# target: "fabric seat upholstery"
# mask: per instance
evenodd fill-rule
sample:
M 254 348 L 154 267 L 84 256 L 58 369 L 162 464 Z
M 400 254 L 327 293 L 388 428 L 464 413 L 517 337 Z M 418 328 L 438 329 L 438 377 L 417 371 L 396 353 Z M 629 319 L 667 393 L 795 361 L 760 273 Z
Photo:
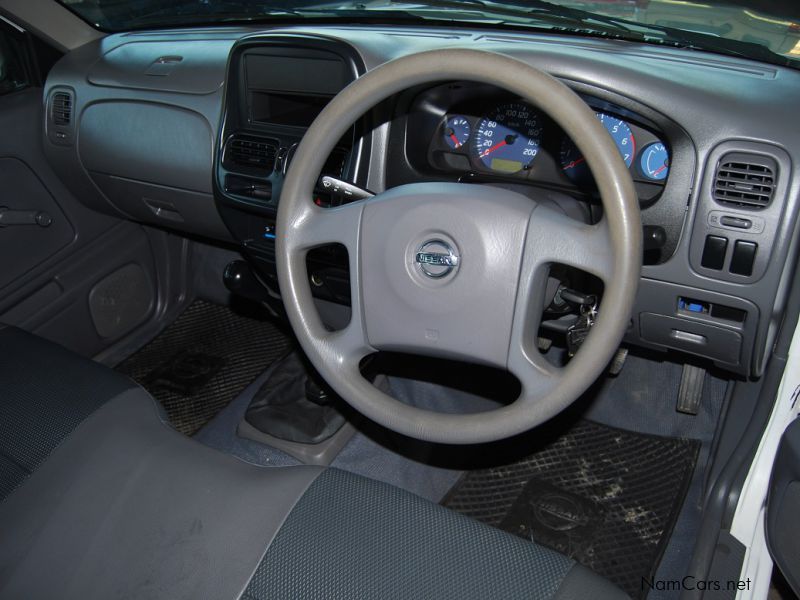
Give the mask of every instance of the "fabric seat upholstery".
M 135 383 L 128 378 L 91 361 L 80 357 L 59 346 L 15 328 L 0 326 L 0 501 L 29 476 L 76 426 L 106 402 L 125 391 L 136 387 Z
M 554 551 L 488 526 L 393 486 L 335 469 L 328 469 L 317 477 L 292 511 L 267 552 L 244 593 L 247 600 L 270 600 L 276 598 L 314 598 L 336 600 L 363 598 L 382 599 L 435 598 L 440 600 L 474 598 L 502 600 L 589 598 L 598 599 L 626 597 L 610 584 L 574 561 Z
M 614 586 L 560 554 L 479 523 L 392 486 L 333 469 L 314 467 L 258 467 L 218 452 L 176 432 L 163 422 L 155 400 L 128 380 L 30 335 L 8 328 L 0 332 L 5 357 L 0 372 L 0 415 L 9 420 L 0 429 L 0 445 L 10 464 L 24 466 L 1 471 L 3 489 L 12 490 L 0 504 L 0 598 L 214 598 L 280 599 L 451 598 L 608 599 L 626 597 Z M 36 377 L 42 369 L 54 369 L 58 377 Z

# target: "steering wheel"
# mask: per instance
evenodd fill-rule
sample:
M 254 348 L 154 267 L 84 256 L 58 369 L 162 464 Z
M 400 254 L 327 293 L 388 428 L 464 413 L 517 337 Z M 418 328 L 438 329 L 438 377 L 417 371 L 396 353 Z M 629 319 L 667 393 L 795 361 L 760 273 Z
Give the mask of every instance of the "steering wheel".
M 289 321 L 305 353 L 332 388 L 358 411 L 390 430 L 425 441 L 454 444 L 471 444 L 499 440 L 521 433 L 551 418 L 575 401 L 604 371 L 626 331 L 640 275 L 642 225 L 632 179 L 610 136 L 584 101 L 557 79 L 516 59 L 484 51 L 445 48 L 395 59 L 365 74 L 340 92 L 317 117 L 299 145 L 283 186 L 276 222 L 276 257 L 279 283 Z M 492 84 L 522 97 L 552 117 L 578 146 L 595 177 L 605 213 L 598 225 L 582 224 L 521 194 L 490 186 L 438 182 L 401 185 L 368 199 L 333 208 L 321 208 L 312 203 L 314 186 L 328 154 L 353 123 L 377 103 L 410 87 L 445 80 L 469 80 Z M 359 367 L 362 358 L 381 349 L 470 361 L 506 369 L 520 380 L 522 394 L 513 402 L 491 411 L 468 414 L 446 414 L 412 407 L 378 390 L 362 376 Z M 551 365 L 537 349 L 537 333 L 542 315 L 549 267 L 553 262 L 572 266 L 599 277 L 605 283 L 602 306 L 592 331 L 574 358 L 564 368 Z M 308 250 L 331 242 L 345 245 L 349 256 L 352 313 L 348 326 L 334 332 L 325 328 L 314 305 L 305 261 Z

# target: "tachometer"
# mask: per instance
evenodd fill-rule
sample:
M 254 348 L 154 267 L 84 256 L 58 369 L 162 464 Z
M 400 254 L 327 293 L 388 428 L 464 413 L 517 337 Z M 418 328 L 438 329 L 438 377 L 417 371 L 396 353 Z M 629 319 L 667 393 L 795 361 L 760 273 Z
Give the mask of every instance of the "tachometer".
M 515 173 L 524 169 L 529 169 L 539 150 L 540 138 L 540 129 L 537 115 L 531 107 L 522 103 L 510 103 L 498 107 L 480 120 L 474 137 L 473 150 L 475 155 L 487 168 L 504 173 Z
M 470 126 L 468 120 L 464 117 L 460 115 L 452 115 L 445 121 L 444 134 L 445 142 L 453 149 L 457 149 L 464 145 L 469 140 L 470 134 Z
M 627 167 L 631 167 L 636 151 L 636 146 L 634 137 L 630 127 L 625 121 L 605 113 L 596 113 L 598 119 L 604 126 L 614 141 L 619 152 Z M 582 181 L 589 177 L 589 170 L 581 153 L 572 141 L 565 138 L 562 144 L 560 159 L 563 172 L 574 181 Z

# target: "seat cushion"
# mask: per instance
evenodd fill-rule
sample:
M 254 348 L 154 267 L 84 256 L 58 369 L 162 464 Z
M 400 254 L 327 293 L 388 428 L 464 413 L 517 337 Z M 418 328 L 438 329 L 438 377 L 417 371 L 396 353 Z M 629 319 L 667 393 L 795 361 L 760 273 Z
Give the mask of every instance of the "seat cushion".
M 591 598 L 598 600 L 625 598 L 624 594 L 608 582 L 563 555 L 534 543 L 493 528 L 390 485 L 335 469 L 328 469 L 316 479 L 296 505 L 271 545 L 244 593 L 246 600 L 269 600 L 277 598 L 322 598 L 334 600 L 432 598 L 440 599 L 521 599 L 538 600 Z
M 13 327 L 0 326 L 0 502 L 38 467 L 59 443 L 87 417 L 108 401 L 137 385 L 128 378 L 52 343 Z
M 320 472 L 319 467 L 267 468 L 254 466 L 200 444 L 178 432 L 162 421 L 156 402 L 140 387 L 122 393 L 86 418 L 17 489 L 0 504 L 0 600 L 57 598 L 61 600 L 167 599 L 172 600 L 222 600 L 239 598 L 275 535 L 296 502 Z

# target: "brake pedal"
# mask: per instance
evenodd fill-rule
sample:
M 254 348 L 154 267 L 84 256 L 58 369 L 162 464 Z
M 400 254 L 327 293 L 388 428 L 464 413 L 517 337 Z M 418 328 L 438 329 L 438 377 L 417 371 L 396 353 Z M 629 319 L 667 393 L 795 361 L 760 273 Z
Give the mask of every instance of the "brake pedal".
M 703 390 L 706 373 L 705 369 L 684 363 L 678 395 L 676 410 L 679 412 L 692 415 L 697 415 L 702 397 Z

